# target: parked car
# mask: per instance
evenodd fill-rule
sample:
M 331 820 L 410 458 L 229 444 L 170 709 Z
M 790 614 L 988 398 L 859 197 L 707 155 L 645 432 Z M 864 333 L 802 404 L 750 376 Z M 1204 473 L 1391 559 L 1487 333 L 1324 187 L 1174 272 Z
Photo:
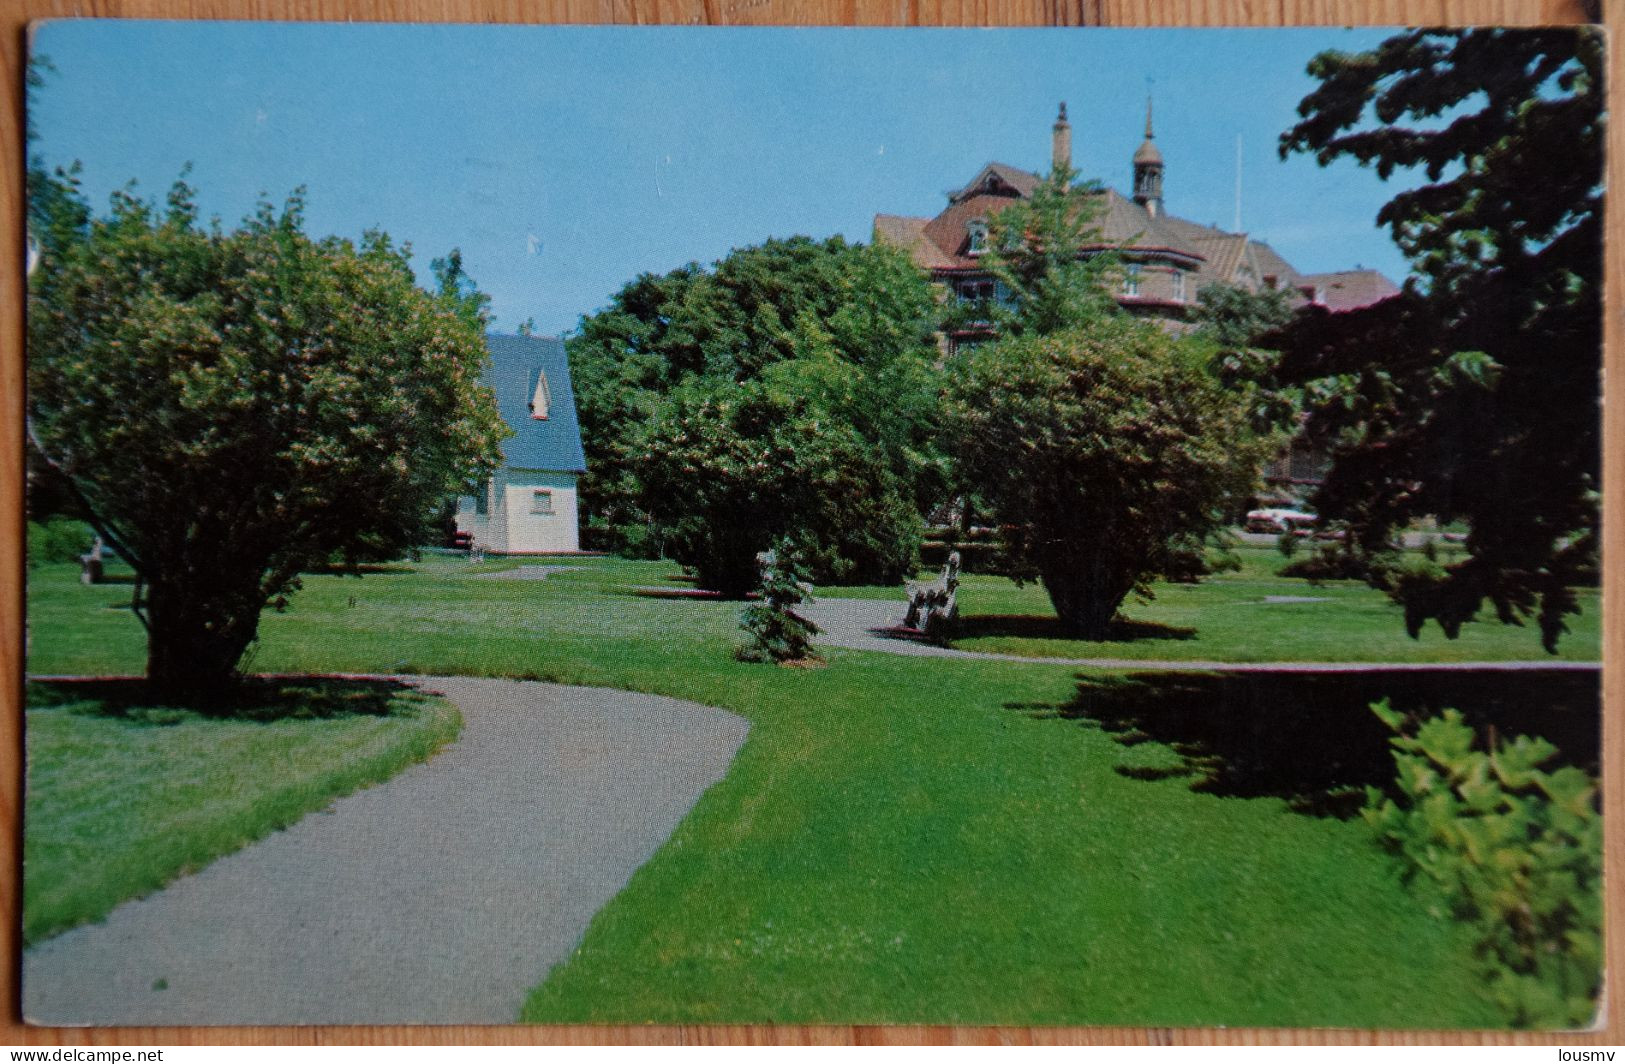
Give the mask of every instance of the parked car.
M 1244 527 L 1246 531 L 1258 533 L 1291 533 L 1297 535 L 1310 535 L 1319 516 L 1307 512 L 1284 508 L 1266 508 L 1249 511 L 1246 516 Z

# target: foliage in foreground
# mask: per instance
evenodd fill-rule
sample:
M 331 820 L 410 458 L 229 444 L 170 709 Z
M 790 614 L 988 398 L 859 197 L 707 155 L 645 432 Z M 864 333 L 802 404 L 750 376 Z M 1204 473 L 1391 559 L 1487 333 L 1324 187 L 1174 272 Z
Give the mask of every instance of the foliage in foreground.
M 742 661 L 779 663 L 804 660 L 811 655 L 812 639 L 820 630 L 817 625 L 800 615 L 794 608 L 812 599 L 803 584 L 801 571 L 793 552 L 782 547 L 759 556 L 760 581 L 758 602 L 746 607 L 742 614 L 741 626 L 750 637 L 750 642 L 738 649 L 737 656 Z
M 1285 332 L 1273 382 L 1304 395 L 1309 439 L 1331 451 L 1333 466 L 1314 503 L 1321 517 L 1346 521 L 1359 548 L 1375 556 L 1413 519 L 1426 516 L 1468 523 L 1467 558 L 1451 565 L 1396 574 L 1373 570 L 1403 607 L 1412 635 L 1432 619 L 1451 637 L 1488 602 L 1504 624 L 1535 618 L 1550 652 L 1578 607 L 1573 591 L 1596 566 L 1600 512 L 1600 409 L 1604 35 L 1598 27 L 1542 29 L 1414 30 L 1394 36 L 1367 53 L 1321 53 L 1308 68 L 1321 84 L 1299 105 L 1300 122 L 1281 137 L 1281 153 L 1310 152 L 1323 165 L 1344 157 L 1375 168 L 1380 177 L 1420 170 L 1427 180 L 1395 196 L 1377 214 L 1417 273 L 1402 296 L 1344 314 L 1309 307 Z
M 78 924 L 100 919 L 125 900 L 150 893 L 172 880 L 293 822 L 337 797 L 389 778 L 457 737 L 462 720 L 451 703 L 380 685 L 312 681 L 280 684 L 240 707 L 238 717 L 219 718 L 153 703 L 127 684 L 35 686 L 29 690 L 27 787 L 25 812 L 23 932 L 25 943 L 35 943 Z
M 1399 801 L 1369 787 L 1365 817 L 1390 851 L 1404 858 L 1409 879 L 1419 880 L 1439 908 L 1475 927 L 1488 990 L 1513 1025 L 1521 1027 L 1578 1027 L 1590 1024 L 1596 1009 L 1602 969 L 1602 823 L 1594 781 L 1578 768 L 1541 769 L 1558 751 L 1544 739 L 1520 736 L 1475 751 L 1473 731 L 1454 708 L 1407 731 L 1405 717 L 1382 701 L 1371 708 L 1393 731 Z
M 1103 640 L 1120 605 L 1132 593 L 1149 596 L 1151 580 L 1202 572 L 1204 543 L 1224 527 L 1234 505 L 1251 490 L 1270 443 L 1250 432 L 1247 393 L 1222 387 L 1202 366 L 1207 349 L 1173 340 L 1155 325 L 1115 314 L 1064 332 L 1003 340 L 974 350 L 957 361 L 951 373 L 944 417 L 958 477 L 975 489 L 1005 533 L 1008 563 L 1014 577 L 1041 580 L 1069 634 Z

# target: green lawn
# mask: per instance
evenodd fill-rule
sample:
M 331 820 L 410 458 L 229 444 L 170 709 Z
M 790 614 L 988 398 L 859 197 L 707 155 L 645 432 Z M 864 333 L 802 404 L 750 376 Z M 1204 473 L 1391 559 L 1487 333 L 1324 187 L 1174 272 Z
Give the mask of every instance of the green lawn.
M 1008 578 L 970 574 L 964 578 L 958 595 L 963 621 L 955 648 L 1038 657 L 1081 657 L 1143 660 L 1455 662 L 1547 659 L 1536 626 L 1503 626 L 1488 609 L 1482 621 L 1467 624 L 1455 641 L 1431 624 L 1413 641 L 1404 630 L 1401 610 L 1383 594 L 1357 581 L 1309 582 L 1275 575 L 1288 561 L 1273 548 L 1246 546 L 1237 550 L 1242 570 L 1216 574 L 1195 585 L 1159 583 L 1149 604 L 1130 599 L 1124 606 L 1120 638 L 1097 643 L 1062 637 L 1049 599 L 1039 584 L 1018 587 Z M 1562 638 L 1555 660 L 1600 661 L 1600 591 L 1583 588 L 1579 594 L 1582 612 L 1568 621 L 1571 631 Z M 897 588 L 828 589 L 830 597 L 901 598 Z M 1275 601 L 1271 599 L 1310 599 L 1315 601 Z
M 734 662 L 738 604 L 643 597 L 632 586 L 681 586 L 672 565 L 590 558 L 544 582 L 494 579 L 461 560 L 435 558 L 359 580 L 312 576 L 285 615 L 267 615 L 253 668 L 268 671 L 337 670 L 512 675 L 651 691 L 728 708 L 749 718 L 753 730 L 732 768 L 621 894 L 596 917 L 573 959 L 551 972 L 524 1009 L 527 1021 L 931 1022 L 1492 1026 L 1501 1022 L 1480 991 L 1467 931 L 1426 913 L 1357 820 L 1342 819 L 1350 791 L 1387 771 L 1381 729 L 1365 709 L 1366 688 L 1335 699 L 1324 686 L 1235 687 L 1216 677 L 1164 676 L 1138 681 L 1039 663 L 922 660 L 834 649 L 825 668 L 783 669 Z M 32 672 L 138 671 L 141 637 L 118 585 L 83 589 L 64 565 L 31 572 Z M 1485 713 L 1504 733 L 1569 727 L 1574 760 L 1595 758 L 1596 684 L 1558 689 L 1539 676 L 1482 682 L 1376 673 L 1362 681 L 1414 704 L 1489 698 Z M 963 598 L 970 616 L 1033 612 L 1036 591 L 973 578 Z M 1321 594 L 1299 581 L 1270 581 L 1254 572 L 1215 583 L 1220 595 Z M 1406 645 L 1397 616 L 1374 591 L 1338 588 L 1344 598 Z M 1153 640 L 1160 655 L 1213 656 L 1195 640 Z M 1140 615 L 1162 625 L 1180 623 L 1170 593 Z M 1538 657 L 1535 634 L 1522 630 L 1501 656 Z
M 447 701 L 378 685 L 320 682 L 281 684 L 265 692 L 260 714 L 221 719 L 175 709 L 143 706 L 138 685 L 116 682 L 101 684 L 30 684 L 26 725 L 28 759 L 24 835 L 24 940 L 29 943 L 105 915 L 119 902 L 148 893 L 359 788 L 387 778 L 457 737 L 462 719 Z

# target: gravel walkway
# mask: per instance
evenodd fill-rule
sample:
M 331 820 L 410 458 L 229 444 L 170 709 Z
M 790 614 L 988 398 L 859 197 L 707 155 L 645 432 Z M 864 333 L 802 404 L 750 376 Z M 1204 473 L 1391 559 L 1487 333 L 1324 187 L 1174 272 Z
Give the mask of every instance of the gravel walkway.
M 464 715 L 465 728 L 457 743 L 381 785 L 361 791 L 142 900 L 122 904 L 103 924 L 81 927 L 47 941 L 24 955 L 23 1012 L 30 1023 L 58 1025 L 512 1023 L 527 992 L 575 947 L 591 918 L 668 837 L 702 793 L 722 777 L 746 735 L 748 724 L 729 712 L 677 700 L 615 691 L 489 679 L 421 678 L 422 687 L 451 697 Z
M 799 609 L 823 631 L 817 640 L 826 645 L 902 655 L 1157 671 L 1308 673 L 1385 672 L 1408 671 L 1560 670 L 1599 671 L 1600 663 L 1546 660 L 1430 663 L 1402 662 L 1218 662 L 1214 661 L 1075 657 L 1056 658 L 958 650 L 936 646 L 897 633 L 908 607 L 899 597 L 898 601 L 821 598 Z

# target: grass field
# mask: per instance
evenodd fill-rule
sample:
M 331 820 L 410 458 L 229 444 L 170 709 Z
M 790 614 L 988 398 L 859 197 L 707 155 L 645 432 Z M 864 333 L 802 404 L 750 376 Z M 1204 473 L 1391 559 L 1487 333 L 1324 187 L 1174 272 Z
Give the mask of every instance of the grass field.
M 707 793 L 670 841 L 596 918 L 573 958 L 543 978 L 523 1013 L 528 1021 L 1134 1023 L 1473 1027 L 1501 1022 L 1481 992 L 1467 932 L 1425 912 L 1349 810 L 1348 795 L 1389 771 L 1382 731 L 1364 706 L 1377 693 L 1414 705 L 1462 702 L 1503 731 L 1552 731 L 1574 761 L 1595 759 L 1596 682 L 1582 674 L 1564 687 L 1539 674 L 1484 681 L 1432 673 L 1238 683 L 1209 675 L 1125 677 L 1036 663 L 922 660 L 833 649 L 824 668 L 782 669 L 734 662 L 738 604 L 644 597 L 634 587 L 679 585 L 669 564 L 586 558 L 544 581 L 507 580 L 460 560 L 433 558 L 359 580 L 312 576 L 287 613 L 267 615 L 252 668 L 508 675 L 651 691 L 724 707 L 748 717 L 753 729 L 727 778 Z M 79 587 L 69 566 L 31 572 L 32 672 L 136 672 L 142 644 L 122 586 Z M 1269 594 L 1320 596 L 1323 590 L 1268 577 L 1266 551 L 1245 571 L 1196 589 L 1175 588 L 1131 615 L 1143 624 L 1190 627 L 1180 593 L 1215 595 L 1194 639 L 1147 639 L 1161 657 L 1215 657 L 1214 645 L 1246 649 L 1248 623 L 1209 619 Z M 1380 593 L 1342 586 L 1326 597 L 1350 628 L 1381 629 L 1346 646 L 1370 661 L 1410 644 Z M 970 618 L 1038 615 L 1040 591 L 972 577 L 961 599 Z M 1532 630 L 1486 633 L 1476 657 L 1536 658 L 1540 648 Z M 1313 636 L 1305 620 L 1276 628 L 1288 642 L 1261 657 L 1321 657 L 1294 647 Z M 964 641 L 1040 638 L 983 632 Z M 1568 652 L 1587 653 L 1582 630 Z
M 222 720 L 172 708 L 143 706 L 139 685 L 117 682 L 30 685 L 26 724 L 28 755 L 24 834 L 24 939 L 28 944 L 107 914 L 119 901 L 142 896 L 361 787 L 387 778 L 457 737 L 461 719 L 450 703 L 386 685 L 319 682 L 280 684 L 262 693 L 261 714 Z
M 1093 657 L 1143 660 L 1456 662 L 1546 659 L 1537 628 L 1501 625 L 1488 610 L 1483 620 L 1466 625 L 1454 641 L 1432 624 L 1414 640 L 1405 633 L 1400 609 L 1384 595 L 1356 581 L 1309 582 L 1275 575 L 1288 561 L 1271 547 L 1244 547 L 1237 550 L 1242 569 L 1213 575 L 1196 584 L 1158 584 L 1152 602 L 1126 602 L 1118 638 L 1100 643 L 1062 637 L 1047 595 L 1037 583 L 1019 587 L 1007 578 L 971 574 L 963 579 L 958 597 L 964 621 L 955 648 L 1039 657 Z M 1600 658 L 1600 591 L 1582 589 L 1580 615 L 1571 618 L 1554 660 L 1596 661 Z M 827 594 L 841 597 L 900 598 L 897 588 L 830 589 Z
M 610 658 L 643 654 L 642 637 L 655 638 L 660 657 L 680 658 L 737 635 L 738 603 L 647 598 L 637 588 L 688 588 L 674 563 L 591 558 L 548 563 L 575 567 L 543 581 L 497 579 L 520 562 L 495 561 L 476 567 L 460 559 L 430 556 L 414 566 L 388 566 L 361 579 L 312 575 L 286 614 L 266 613 L 249 668 L 282 671 L 332 669 L 527 676 L 586 683 L 603 681 Z M 1455 641 L 1431 625 L 1415 641 L 1405 634 L 1400 610 L 1383 594 L 1354 581 L 1309 582 L 1274 575 L 1286 560 L 1270 547 L 1238 550 L 1243 568 L 1192 584 L 1158 584 L 1151 603 L 1127 602 L 1121 638 L 1101 643 L 1058 638 L 1054 613 L 1041 587 L 992 576 L 968 575 L 959 592 L 965 628 L 955 647 L 1028 656 L 1101 657 L 1143 660 L 1418 662 L 1546 660 L 1535 628 L 1502 625 L 1492 619 L 1466 625 Z M 28 669 L 34 674 L 139 672 L 143 666 L 141 630 L 127 608 L 129 587 L 116 583 L 80 589 L 73 566 L 43 566 L 30 573 L 30 622 L 51 637 L 32 646 Z M 1582 588 L 1581 609 L 1553 660 L 1600 660 L 1600 593 Z M 903 599 L 899 587 L 817 588 L 819 596 Z

